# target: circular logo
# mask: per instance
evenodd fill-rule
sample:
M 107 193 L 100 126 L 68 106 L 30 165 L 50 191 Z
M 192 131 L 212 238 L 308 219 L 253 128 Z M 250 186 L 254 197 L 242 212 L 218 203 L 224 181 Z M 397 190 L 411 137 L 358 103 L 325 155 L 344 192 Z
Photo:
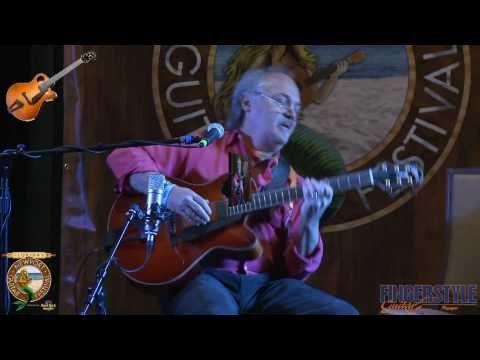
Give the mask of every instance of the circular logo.
M 220 46 L 198 45 L 153 46 L 153 96 L 161 130 L 165 138 L 182 136 L 204 128 L 211 122 L 221 122 L 229 108 L 233 88 L 243 73 L 252 68 L 283 63 L 292 69 L 300 86 L 304 111 L 303 124 L 328 140 L 344 159 L 347 173 L 375 167 L 378 163 L 387 162 L 403 165 L 411 161 L 423 165 L 425 175 L 423 187 L 427 186 L 446 160 L 457 140 L 462 128 L 470 96 L 471 78 L 470 50 L 468 46 L 456 45 L 334 45 L 330 46 L 302 45 L 230 45 Z M 412 194 L 399 193 L 388 194 L 373 187 L 355 190 L 347 194 L 345 202 L 330 224 L 322 230 L 328 232 L 343 231 L 375 221 L 393 212 L 413 198 Z
M 38 259 L 29 258 L 26 258 L 15 261 L 9 268 L 7 275 L 7 285 L 12 296 L 21 301 L 26 302 L 36 302 L 43 298 L 48 292 L 51 286 L 52 279 L 50 270 L 44 262 Z

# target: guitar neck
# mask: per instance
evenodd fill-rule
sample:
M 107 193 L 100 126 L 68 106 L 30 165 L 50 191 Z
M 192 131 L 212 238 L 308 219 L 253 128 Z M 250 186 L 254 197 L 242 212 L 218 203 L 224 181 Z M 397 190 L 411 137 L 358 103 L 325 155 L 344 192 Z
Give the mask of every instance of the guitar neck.
M 337 68 L 337 64 L 334 64 L 327 67 L 328 68 L 323 68 L 318 70 L 306 81 L 306 85 L 309 86 L 313 85 L 319 81 L 319 80 L 324 79 L 328 77 L 335 72 L 336 68 Z
M 319 80 L 324 79 L 328 77 L 336 71 L 338 63 L 334 63 L 336 64 L 332 64 L 325 68 L 317 70 L 311 77 L 306 80 L 306 86 L 311 86 L 318 82 Z M 344 59 L 349 65 L 358 64 L 362 62 L 366 59 L 366 53 L 359 51 L 357 51 Z
M 47 89 L 51 87 L 58 81 L 67 75 L 78 67 L 83 63 L 82 59 L 79 59 L 73 63 L 65 68 L 61 71 L 53 76 L 49 79 L 40 85 L 40 88 L 42 92 L 46 91 Z
M 250 201 L 237 205 L 228 207 L 227 216 L 236 216 L 246 214 L 257 211 L 271 208 L 302 199 L 304 196 L 303 191 L 301 187 L 296 187 L 294 188 L 287 188 L 279 190 L 257 193 L 253 194 Z M 332 188 L 335 193 L 340 193 L 360 188 L 370 187 L 375 185 L 372 168 L 368 170 L 351 173 L 335 177 L 324 179 Z

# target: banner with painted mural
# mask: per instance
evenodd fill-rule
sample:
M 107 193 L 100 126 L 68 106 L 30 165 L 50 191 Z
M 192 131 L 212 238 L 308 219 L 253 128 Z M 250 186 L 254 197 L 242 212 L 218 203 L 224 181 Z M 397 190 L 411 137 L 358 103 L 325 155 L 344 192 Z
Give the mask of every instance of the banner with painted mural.
M 229 110 L 233 88 L 238 79 L 249 69 L 282 63 L 290 68 L 301 90 L 303 106 L 303 114 L 296 131 L 282 155 L 301 175 L 322 178 L 371 168 L 385 161 L 401 165 L 413 161 L 426 171 L 423 186 L 427 185 L 446 159 L 456 141 L 462 126 L 469 98 L 471 76 L 469 47 L 457 45 L 209 45 L 158 45 L 153 48 L 153 92 L 155 107 L 160 126 L 165 137 L 181 136 L 206 127 L 210 122 L 223 121 Z M 393 212 L 413 198 L 412 192 L 396 192 L 389 194 L 372 187 L 337 194 L 327 216 L 325 232 L 342 231 L 374 221 Z

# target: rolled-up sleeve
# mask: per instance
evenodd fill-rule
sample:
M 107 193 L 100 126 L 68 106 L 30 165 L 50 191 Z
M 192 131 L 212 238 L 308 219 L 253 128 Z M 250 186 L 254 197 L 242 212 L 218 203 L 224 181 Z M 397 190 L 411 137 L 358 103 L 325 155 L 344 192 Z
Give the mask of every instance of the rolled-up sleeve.
M 117 192 L 132 191 L 128 184 L 128 180 L 131 175 L 136 173 L 159 172 L 170 177 L 177 177 L 181 175 L 182 169 L 181 165 L 185 163 L 185 153 L 184 149 L 172 148 L 161 146 L 156 146 L 152 147 L 138 147 L 134 148 L 118 149 L 112 152 L 107 158 L 107 164 L 111 170 L 116 179 L 117 185 Z

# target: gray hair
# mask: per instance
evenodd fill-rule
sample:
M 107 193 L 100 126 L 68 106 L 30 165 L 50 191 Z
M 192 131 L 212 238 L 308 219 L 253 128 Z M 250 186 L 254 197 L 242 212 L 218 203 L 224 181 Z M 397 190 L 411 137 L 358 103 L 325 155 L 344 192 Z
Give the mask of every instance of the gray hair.
M 286 65 L 275 65 L 265 68 L 247 70 L 240 79 L 234 89 L 232 96 L 230 113 L 225 121 L 225 126 L 227 130 L 233 130 L 241 127 L 244 119 L 245 114 L 242 108 L 241 100 L 244 95 L 257 89 L 261 86 L 263 81 L 268 74 L 284 74 L 294 79 L 293 74 Z

